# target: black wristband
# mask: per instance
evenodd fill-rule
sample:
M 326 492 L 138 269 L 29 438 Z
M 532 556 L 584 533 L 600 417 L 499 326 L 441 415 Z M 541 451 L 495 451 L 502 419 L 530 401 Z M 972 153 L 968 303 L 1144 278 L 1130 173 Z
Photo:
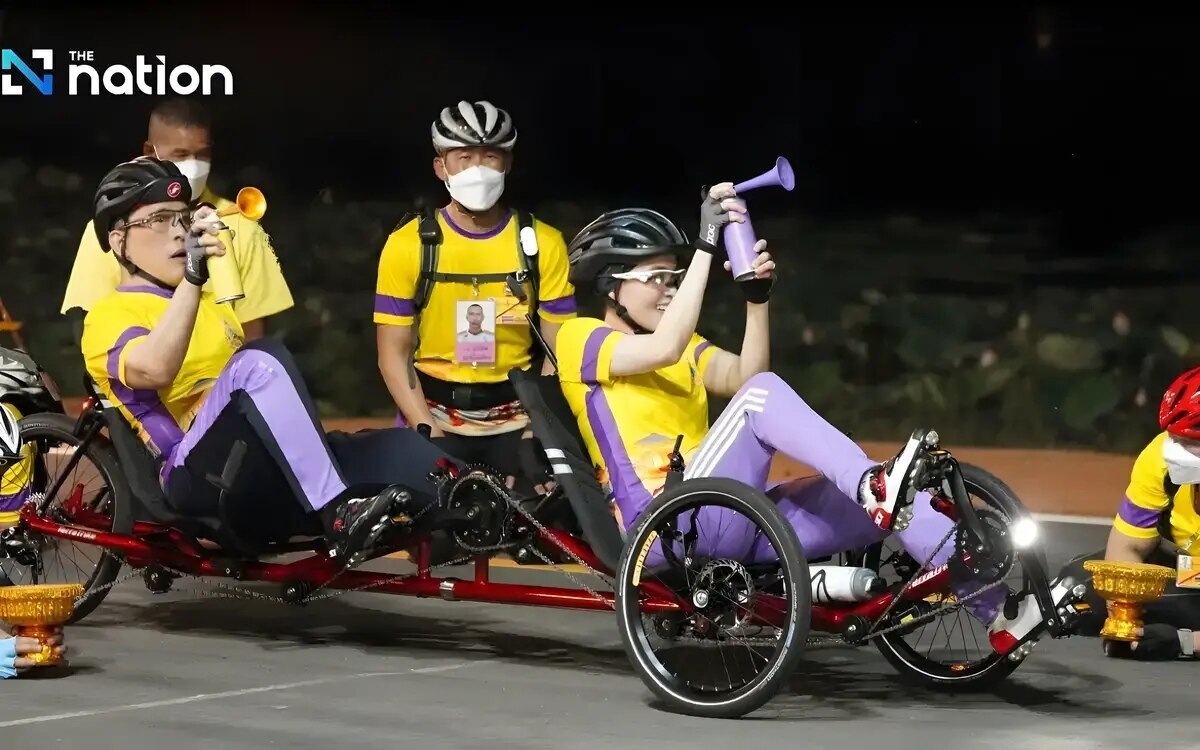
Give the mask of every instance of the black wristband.
M 774 276 L 763 279 L 753 279 L 738 283 L 745 298 L 748 303 L 759 304 L 766 303 L 769 299 L 775 280 Z

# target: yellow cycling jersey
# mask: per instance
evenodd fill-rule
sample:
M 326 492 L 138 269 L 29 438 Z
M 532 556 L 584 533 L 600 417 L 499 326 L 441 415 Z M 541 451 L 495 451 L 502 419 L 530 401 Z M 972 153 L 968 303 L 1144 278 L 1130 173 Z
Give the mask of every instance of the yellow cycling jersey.
M 82 349 L 87 371 L 103 394 L 117 406 L 156 455 L 168 456 L 180 442 L 216 379 L 243 341 L 243 329 L 229 305 L 216 303 L 209 293 L 202 294 L 187 352 L 174 382 L 160 390 L 132 389 L 127 384 L 125 365 L 129 352 L 144 342 L 167 308 L 172 295 L 170 290 L 147 286 L 123 286 L 93 306 L 84 321 Z
M 245 297 L 232 303 L 235 314 L 242 323 L 275 315 L 292 307 L 294 302 L 267 234 L 259 223 L 236 214 L 221 219 L 230 229 L 219 236 L 236 261 L 240 273 Z M 121 278 L 121 269 L 115 255 L 102 249 L 95 235 L 93 222 L 89 222 L 81 238 L 61 308 L 63 315 L 75 307 L 87 311 L 118 288 Z M 219 210 L 233 204 L 229 200 L 214 194 L 206 188 L 199 201 L 210 203 Z M 203 288 L 211 292 L 211 281 Z
M 420 315 L 415 367 L 428 376 L 454 383 L 495 383 L 505 381 L 510 370 L 528 368 L 533 337 L 525 316 L 528 310 L 502 281 L 469 282 L 452 279 L 436 281 Z M 444 208 L 436 214 L 442 235 L 436 272 L 440 274 L 486 275 L 515 273 L 521 268 L 518 219 L 511 213 L 494 231 L 473 234 L 456 225 Z M 422 259 L 422 246 L 417 218 L 390 234 L 379 259 L 373 320 L 380 325 L 411 326 L 415 317 L 414 303 Z M 560 231 L 540 221 L 535 222 L 539 276 L 539 318 L 559 324 L 575 317 L 574 289 L 568 280 L 569 267 L 565 242 Z
M 1114 520 L 1114 528 L 1126 535 L 1138 539 L 1152 539 L 1159 536 L 1158 524 L 1170 501 L 1163 482 L 1169 474 L 1163 455 L 1163 447 L 1169 433 L 1162 432 L 1143 449 L 1134 463 L 1129 484 Z M 1185 553 L 1200 552 L 1200 543 L 1195 542 L 1200 531 L 1200 517 L 1195 509 L 1196 485 L 1186 485 L 1179 488 L 1171 508 L 1169 520 L 1171 540 Z
M 663 487 L 669 467 L 669 455 L 678 436 L 683 435 L 680 450 L 685 459 L 697 448 L 709 430 L 709 405 L 702 375 L 717 347 L 700 335 L 694 334 L 682 357 L 673 364 L 655 371 L 627 376 L 613 377 L 610 371 L 614 347 L 623 334 L 594 318 L 577 318 L 563 324 L 557 336 L 556 351 L 561 386 L 602 483 L 606 483 L 631 507 L 619 507 L 623 518 L 631 520 Z

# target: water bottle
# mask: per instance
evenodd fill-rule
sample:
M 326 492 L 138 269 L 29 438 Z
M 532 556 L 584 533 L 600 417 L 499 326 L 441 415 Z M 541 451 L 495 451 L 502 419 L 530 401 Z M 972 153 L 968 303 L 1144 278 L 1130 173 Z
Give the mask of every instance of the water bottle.
M 834 601 L 845 602 L 859 602 L 868 600 L 882 593 L 886 588 L 886 582 L 873 571 L 867 568 L 829 565 L 811 565 L 810 570 L 813 603 L 826 603 Z

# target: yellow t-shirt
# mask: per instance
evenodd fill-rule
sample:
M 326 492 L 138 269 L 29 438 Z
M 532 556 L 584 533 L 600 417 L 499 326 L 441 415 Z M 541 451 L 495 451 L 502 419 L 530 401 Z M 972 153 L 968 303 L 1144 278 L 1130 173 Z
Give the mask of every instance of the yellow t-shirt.
M 1114 527 L 1120 532 L 1137 539 L 1152 539 L 1158 537 L 1157 525 L 1161 514 L 1166 508 L 1169 500 L 1163 485 L 1168 471 L 1163 455 L 1163 447 L 1169 433 L 1162 432 L 1146 446 L 1135 461 L 1126 493 L 1114 521 Z M 1175 496 L 1170 518 L 1172 540 L 1177 546 L 1186 547 L 1192 538 L 1200 529 L 1200 519 L 1195 508 L 1195 485 L 1180 486 Z M 1190 553 L 1200 553 L 1200 540 L 1191 547 Z
M 232 303 L 235 314 L 242 323 L 264 318 L 291 308 L 294 302 L 267 234 L 259 223 L 237 214 L 221 218 L 231 231 L 222 232 L 220 237 L 236 261 L 241 277 L 245 297 Z M 81 238 L 60 311 L 63 315 L 74 307 L 87 311 L 117 288 L 121 279 L 121 268 L 114 253 L 103 251 L 95 235 L 93 222 L 89 222 Z M 218 210 L 233 204 L 229 200 L 215 195 L 206 188 L 200 198 L 201 202 L 212 203 Z M 204 289 L 211 292 L 211 280 Z
M 511 368 L 528 368 L 533 335 L 524 316 L 529 309 L 510 293 L 504 281 L 486 281 L 475 285 L 452 280 L 436 282 L 421 314 L 414 366 L 429 376 L 453 383 L 493 383 L 505 381 Z M 483 234 L 472 234 L 456 226 L 443 208 L 437 217 L 442 233 L 437 272 L 447 274 L 510 274 L 520 270 L 517 217 L 512 214 L 496 229 Z M 413 325 L 415 295 L 422 257 L 418 218 L 389 235 L 379 259 L 373 321 L 377 324 L 405 326 Z M 535 221 L 540 280 L 539 318 L 558 324 L 576 317 L 574 290 L 568 279 L 569 265 L 565 241 L 560 231 L 541 221 Z M 490 353 L 459 362 L 455 354 L 460 332 L 467 330 L 466 310 L 473 304 L 479 304 L 494 322 L 484 322 L 484 330 L 494 331 L 494 340 L 483 343 Z
M 96 303 L 85 317 L 82 346 L 87 371 L 102 393 L 117 406 L 156 455 L 167 457 L 182 439 L 214 382 L 243 341 L 243 329 L 228 305 L 216 303 L 208 292 L 202 295 L 187 352 L 175 380 L 169 387 L 157 390 L 132 389 L 126 385 L 125 363 L 129 352 L 144 342 L 167 308 L 172 293 L 156 286 L 123 287 Z
M 556 351 L 561 387 L 576 419 L 590 457 L 597 466 L 601 482 L 609 484 L 624 523 L 630 523 L 663 488 L 669 465 L 669 455 L 679 434 L 684 436 L 679 450 L 686 459 L 697 448 L 709 430 L 708 400 L 702 374 L 716 349 L 709 341 L 696 333 L 678 362 L 653 372 L 614 378 L 610 373 L 613 349 L 622 334 L 594 318 L 578 318 L 564 323 L 557 336 Z
M 0 528 L 13 525 L 18 521 L 20 508 L 30 496 L 30 487 L 33 477 L 34 443 L 25 441 L 20 448 L 21 459 L 9 466 L 0 473 Z M 0 408 L 6 409 L 17 421 L 23 416 L 15 406 L 7 403 L 0 403 Z

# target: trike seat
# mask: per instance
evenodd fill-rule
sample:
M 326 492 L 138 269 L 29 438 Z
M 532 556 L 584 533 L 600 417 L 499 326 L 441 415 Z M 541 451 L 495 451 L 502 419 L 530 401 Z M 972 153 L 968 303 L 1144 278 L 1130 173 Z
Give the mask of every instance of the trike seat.
M 85 376 L 85 387 L 89 395 L 100 407 L 100 414 L 132 496 L 132 521 L 148 521 L 177 530 L 194 538 L 214 541 L 231 554 L 252 558 L 269 550 L 275 541 L 286 541 L 288 530 L 275 535 L 258 523 L 246 523 L 247 509 L 238 509 L 231 492 L 222 493 L 220 503 L 206 512 L 183 512 L 172 504 L 160 484 L 158 463 L 119 409 L 106 398 L 90 378 Z M 231 453 L 223 477 L 210 477 L 210 481 L 234 483 L 242 464 L 256 462 L 255 448 L 240 442 Z M 267 509 L 257 502 L 252 515 L 261 519 Z M 278 501 L 272 500 L 270 504 L 273 508 Z
M 514 369 L 508 374 L 520 401 L 530 416 L 535 434 L 540 441 L 553 471 L 555 481 L 562 486 L 587 543 L 600 561 L 611 570 L 615 570 L 622 554 L 624 541 L 619 527 L 609 508 L 608 496 L 598 481 L 574 417 L 562 393 L 557 376 L 536 374 L 531 371 Z

